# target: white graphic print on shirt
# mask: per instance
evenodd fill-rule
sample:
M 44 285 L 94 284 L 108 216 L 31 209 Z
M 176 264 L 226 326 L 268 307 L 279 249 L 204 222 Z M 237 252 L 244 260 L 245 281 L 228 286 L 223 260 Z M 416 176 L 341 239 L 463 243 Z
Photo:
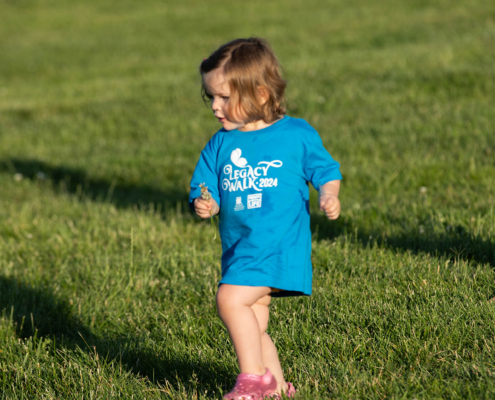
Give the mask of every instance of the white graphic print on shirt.
M 227 191 L 234 192 L 238 190 L 243 191 L 252 188 L 257 191 L 261 191 L 267 187 L 276 187 L 278 184 L 278 179 L 268 178 L 268 171 L 270 167 L 279 168 L 284 164 L 280 160 L 270 161 L 263 161 L 259 162 L 257 167 L 254 168 L 250 166 L 245 158 L 241 157 L 242 153 L 241 149 L 238 148 L 233 150 L 230 157 L 233 164 L 241 169 L 234 170 L 233 166 L 230 163 L 224 166 L 223 171 L 226 176 L 223 180 L 222 185 L 222 190 Z
M 242 203 L 242 198 L 240 197 L 236 197 L 235 211 L 240 211 L 244 210 L 244 205 Z
M 255 194 L 249 195 L 247 197 L 248 205 L 248 209 L 257 208 L 261 208 L 262 202 L 262 195 L 260 192 L 259 194 Z

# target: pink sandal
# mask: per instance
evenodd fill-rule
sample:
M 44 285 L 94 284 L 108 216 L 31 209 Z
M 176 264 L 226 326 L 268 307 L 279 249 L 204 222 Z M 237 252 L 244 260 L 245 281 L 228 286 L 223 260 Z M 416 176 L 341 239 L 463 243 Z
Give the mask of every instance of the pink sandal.
M 266 373 L 262 376 L 244 373 L 238 375 L 235 386 L 228 394 L 224 395 L 224 400 L 261 400 L 265 398 L 280 399 L 282 398 L 279 394 L 274 392 L 277 388 L 277 384 L 275 378 L 267 367 Z M 288 387 L 285 394 L 289 399 L 295 396 L 296 391 L 292 383 L 287 382 Z
M 277 383 L 274 377 L 270 371 L 266 368 L 266 372 L 263 376 L 252 374 L 242 373 L 238 375 L 235 386 L 228 394 L 224 395 L 224 400 L 261 400 L 266 396 L 273 394 L 277 387 Z
M 287 381 L 288 388 L 285 394 L 288 398 L 292 398 L 294 397 L 296 393 L 296 389 L 294 387 L 292 383 L 288 382 Z
M 292 383 L 288 382 L 286 382 L 288 386 L 286 393 L 285 391 L 285 396 L 288 398 L 292 398 L 295 396 L 296 392 L 296 391 Z M 266 397 L 271 398 L 276 400 L 280 400 L 283 398 L 277 393 L 274 393 L 270 394 Z

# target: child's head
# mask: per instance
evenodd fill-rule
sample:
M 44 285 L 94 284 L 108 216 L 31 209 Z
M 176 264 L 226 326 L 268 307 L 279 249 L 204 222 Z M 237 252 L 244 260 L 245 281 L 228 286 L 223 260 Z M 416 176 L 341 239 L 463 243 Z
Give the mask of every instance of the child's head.
M 215 114 L 225 126 L 224 120 L 244 123 L 262 120 L 270 125 L 286 113 L 283 103 L 286 83 L 281 77 L 279 64 L 273 52 L 265 40 L 257 38 L 248 39 L 237 39 L 223 45 L 202 62 L 200 68 L 202 79 L 202 93 L 204 100 L 212 100 L 212 107 Z

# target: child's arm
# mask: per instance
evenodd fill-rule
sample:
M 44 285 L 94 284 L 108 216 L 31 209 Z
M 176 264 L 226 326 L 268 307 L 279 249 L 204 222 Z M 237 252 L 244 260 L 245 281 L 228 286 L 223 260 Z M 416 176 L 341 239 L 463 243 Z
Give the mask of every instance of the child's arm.
M 204 219 L 206 218 L 210 218 L 215 215 L 219 213 L 219 208 L 218 204 L 212 197 L 208 200 L 205 200 L 200 197 L 195 198 L 193 203 L 194 209 L 198 216 Z
M 329 219 L 334 220 L 338 218 L 340 213 L 340 202 L 338 197 L 342 175 L 339 170 L 340 164 L 334 160 L 324 147 L 321 138 L 313 128 L 309 127 L 305 134 L 301 136 L 302 140 L 303 158 L 303 166 L 306 180 L 310 182 L 319 192 L 319 200 L 320 210 L 324 211 Z
M 320 210 L 324 211 L 329 219 L 334 220 L 338 218 L 340 213 L 341 207 L 340 202 L 338 198 L 340 187 L 340 180 L 334 180 L 320 186 L 319 193 L 319 198 Z
M 189 208 L 202 218 L 209 218 L 218 213 L 221 205 L 221 201 L 218 184 L 218 177 L 216 163 L 219 147 L 218 136 L 216 133 L 210 140 L 202 151 L 191 180 L 189 198 Z

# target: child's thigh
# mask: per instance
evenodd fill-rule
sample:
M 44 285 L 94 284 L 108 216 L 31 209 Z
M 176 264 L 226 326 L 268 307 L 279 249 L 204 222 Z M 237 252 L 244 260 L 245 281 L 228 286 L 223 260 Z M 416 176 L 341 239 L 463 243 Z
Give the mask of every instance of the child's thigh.
M 259 302 L 264 303 L 268 300 L 267 306 L 269 303 L 269 295 L 272 290 L 268 287 L 264 287 L 242 286 L 238 285 L 222 284 L 219 288 L 216 296 L 218 305 L 226 302 L 232 305 L 240 305 L 251 306 Z

